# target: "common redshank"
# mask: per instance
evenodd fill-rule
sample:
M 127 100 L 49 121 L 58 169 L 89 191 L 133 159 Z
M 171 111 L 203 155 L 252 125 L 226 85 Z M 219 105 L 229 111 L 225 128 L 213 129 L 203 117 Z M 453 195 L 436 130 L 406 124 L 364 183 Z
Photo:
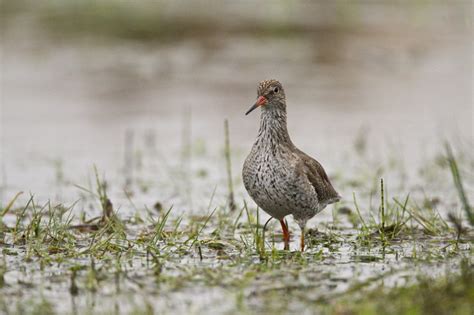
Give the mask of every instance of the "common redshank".
M 256 102 L 246 113 L 247 115 L 258 107 L 262 108 L 258 136 L 243 166 L 243 180 L 245 188 L 257 205 L 272 217 L 278 219 L 283 231 L 284 249 L 289 250 L 290 235 L 287 224 L 283 218 L 291 213 L 301 230 L 300 250 L 304 251 L 305 245 L 304 238 L 306 222 L 323 210 L 327 205 L 339 201 L 340 197 L 333 187 L 321 164 L 297 148 L 291 141 L 287 128 L 286 99 L 285 93 L 281 83 L 276 80 L 266 80 L 259 83 L 257 92 L 258 94 Z

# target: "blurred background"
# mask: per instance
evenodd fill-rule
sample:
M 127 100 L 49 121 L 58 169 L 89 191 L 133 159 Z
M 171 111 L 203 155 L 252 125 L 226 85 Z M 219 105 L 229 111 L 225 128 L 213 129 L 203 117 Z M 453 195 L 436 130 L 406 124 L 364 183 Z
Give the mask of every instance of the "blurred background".
M 192 1 L 123 1 L 101 0 L 62 1 L 2 0 L 1 5 L 1 92 L 0 201 L 19 191 L 32 192 L 40 199 L 72 202 L 78 193 L 77 184 L 85 185 L 90 180 L 94 163 L 108 179 L 118 198 L 125 186 L 143 194 L 139 203 L 152 204 L 157 200 L 175 204 L 184 198 L 183 208 L 207 203 L 213 191 L 225 191 L 225 166 L 222 153 L 224 141 L 223 121 L 229 119 L 233 170 L 239 200 L 245 195 L 241 188 L 240 172 L 243 161 L 256 136 L 259 124 L 259 114 L 243 115 L 255 100 L 258 81 L 274 78 L 283 82 L 287 96 L 290 133 L 295 144 L 321 161 L 332 177 L 349 172 L 355 155 L 364 154 L 365 161 L 394 158 L 404 163 L 408 177 L 418 177 L 416 169 L 425 159 L 439 151 L 444 140 L 473 146 L 472 7 L 471 1 Z

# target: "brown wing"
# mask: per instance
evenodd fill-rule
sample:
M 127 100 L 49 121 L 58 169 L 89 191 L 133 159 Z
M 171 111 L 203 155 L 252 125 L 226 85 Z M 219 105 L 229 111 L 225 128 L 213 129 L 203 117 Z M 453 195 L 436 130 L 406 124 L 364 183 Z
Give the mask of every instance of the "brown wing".
M 305 172 L 308 179 L 311 183 L 315 190 L 318 195 L 319 202 L 328 204 L 336 202 L 341 198 L 332 185 L 324 169 L 320 163 L 303 152 L 297 149 L 296 153 L 301 159 L 304 165 L 306 172 Z

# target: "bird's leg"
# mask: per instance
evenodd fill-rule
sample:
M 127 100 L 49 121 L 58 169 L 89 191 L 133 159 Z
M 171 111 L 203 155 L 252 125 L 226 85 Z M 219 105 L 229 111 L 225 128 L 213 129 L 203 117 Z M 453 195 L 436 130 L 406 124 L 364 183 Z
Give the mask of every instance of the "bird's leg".
M 284 220 L 282 218 L 280 221 L 279 219 L 283 232 L 284 246 L 284 250 L 289 250 L 290 233 L 289 232 L 288 227 Z

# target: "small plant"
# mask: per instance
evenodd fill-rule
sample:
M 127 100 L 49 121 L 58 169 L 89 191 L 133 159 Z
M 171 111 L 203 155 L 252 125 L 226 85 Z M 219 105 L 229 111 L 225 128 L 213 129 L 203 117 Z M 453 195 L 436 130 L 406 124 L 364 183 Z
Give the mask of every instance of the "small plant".
M 95 231 L 99 229 L 107 227 L 117 232 L 122 232 L 122 236 L 125 227 L 114 211 L 113 205 L 107 194 L 107 184 L 105 179 L 100 179 L 97 168 L 94 165 L 94 171 L 96 182 L 96 193 L 88 189 L 78 185 L 74 185 L 78 188 L 98 198 L 101 208 L 102 215 L 98 217 L 89 220 L 84 224 L 74 225 L 69 228 L 85 231 Z
M 456 160 L 452 152 L 450 145 L 447 143 L 445 144 L 446 150 L 447 160 L 449 164 L 454 183 L 468 220 L 472 227 L 474 225 L 474 211 L 471 207 L 463 186 L 462 180 Z
M 227 118 L 224 122 L 225 147 L 225 152 L 226 168 L 227 172 L 228 194 L 228 204 L 229 208 L 231 211 L 235 211 L 236 207 L 234 199 L 234 193 L 232 179 L 232 175 L 231 168 L 232 170 L 231 159 L 231 152 L 230 148 L 229 131 L 229 126 Z

